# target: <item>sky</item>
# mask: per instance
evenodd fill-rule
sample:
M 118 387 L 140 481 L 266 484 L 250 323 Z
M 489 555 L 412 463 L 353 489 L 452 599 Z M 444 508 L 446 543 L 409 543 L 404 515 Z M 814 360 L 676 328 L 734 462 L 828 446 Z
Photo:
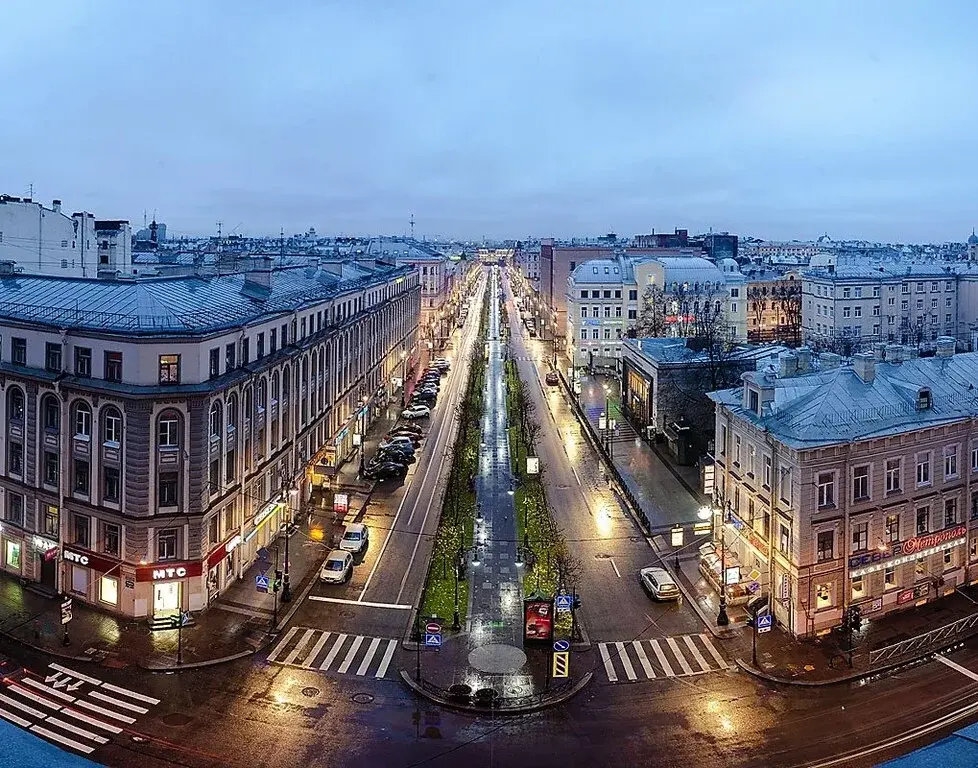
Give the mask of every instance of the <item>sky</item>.
M 853 238 L 892 242 L 963 241 L 978 221 L 978 2 L 879 0 L 805 2 L 617 0 L 369 0 L 153 2 L 3 0 L 0 4 L 0 193 L 64 201 L 65 208 L 140 224 L 154 209 L 171 233 L 214 234 L 217 228 L 249 236 L 316 229 L 319 234 L 408 234 L 413 214 L 416 237 L 466 239 L 627 235 L 684 228 L 774 239 Z

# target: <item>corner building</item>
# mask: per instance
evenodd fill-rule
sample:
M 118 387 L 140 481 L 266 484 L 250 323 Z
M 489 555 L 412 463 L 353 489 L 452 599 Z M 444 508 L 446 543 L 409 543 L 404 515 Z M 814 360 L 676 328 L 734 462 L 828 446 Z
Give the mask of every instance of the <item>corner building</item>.
M 840 365 L 840 356 L 825 352 L 814 359 L 806 348 L 782 356 L 778 367 L 744 374 L 742 387 L 710 394 L 716 404 L 714 542 L 702 550 L 701 569 L 719 589 L 719 573 L 726 568 L 728 602 L 746 601 L 752 595 L 768 595 L 775 619 L 795 636 L 815 636 L 839 624 L 848 605 L 859 605 L 865 618 L 871 619 L 948 595 L 957 587 L 978 581 L 978 403 L 973 395 L 973 382 L 978 381 L 978 353 L 954 355 L 954 339 L 940 337 L 936 358 L 908 358 L 905 347 L 886 346 L 886 361 L 871 354 L 857 354 L 850 365 Z
M 128 617 L 164 617 L 178 610 L 200 611 L 239 577 L 287 518 L 299 513 L 313 478 L 328 478 L 353 450 L 354 439 L 379 409 L 393 402 L 405 364 L 415 354 L 421 292 L 416 271 L 375 260 L 336 260 L 299 267 L 273 269 L 270 258 L 260 257 L 242 274 L 139 280 L 93 280 L 7 275 L 0 278 L 0 385 L 4 402 L 0 451 L 0 566 L 6 573 Z

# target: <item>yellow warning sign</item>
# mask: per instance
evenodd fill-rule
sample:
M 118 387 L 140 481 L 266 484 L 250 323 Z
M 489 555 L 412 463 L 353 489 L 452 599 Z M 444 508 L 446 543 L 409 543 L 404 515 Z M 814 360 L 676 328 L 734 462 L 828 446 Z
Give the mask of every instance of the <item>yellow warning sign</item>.
M 553 654 L 553 663 L 552 676 L 555 678 L 565 678 L 569 677 L 569 661 L 570 651 L 560 651 Z

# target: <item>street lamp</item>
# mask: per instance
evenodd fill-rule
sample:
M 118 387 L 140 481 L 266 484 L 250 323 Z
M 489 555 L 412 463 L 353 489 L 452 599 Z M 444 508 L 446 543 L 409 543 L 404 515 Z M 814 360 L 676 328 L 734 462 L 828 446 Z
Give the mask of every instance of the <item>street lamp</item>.
M 290 575 L 289 570 L 290 566 L 289 549 L 289 544 L 291 536 L 291 529 L 293 522 L 292 510 L 299 493 L 298 489 L 294 487 L 295 483 L 294 478 L 289 480 L 286 486 L 286 497 L 287 513 L 285 527 L 285 559 L 283 573 L 283 581 L 282 602 L 285 603 L 291 602 L 292 598 L 290 582 Z
M 366 417 L 366 406 L 369 399 L 365 394 L 361 399 L 361 407 L 359 415 L 360 450 L 359 469 L 359 474 L 362 475 L 365 467 L 365 439 Z
M 402 380 L 401 389 L 401 407 L 404 408 L 406 403 L 405 397 L 406 389 L 406 351 L 402 349 L 400 354 L 401 358 L 401 382 Z
M 729 618 L 727 613 L 726 592 L 726 562 L 725 558 L 726 550 L 725 527 L 721 518 L 720 532 L 721 542 L 721 563 L 720 586 L 720 596 L 719 609 L 717 617 L 717 626 L 727 626 L 729 623 Z M 713 513 L 712 508 L 709 512 Z
M 605 434 L 606 448 L 611 459 L 612 455 L 611 426 L 610 399 L 610 388 L 608 385 L 604 385 L 605 401 L 605 412 L 606 416 L 605 423 Z

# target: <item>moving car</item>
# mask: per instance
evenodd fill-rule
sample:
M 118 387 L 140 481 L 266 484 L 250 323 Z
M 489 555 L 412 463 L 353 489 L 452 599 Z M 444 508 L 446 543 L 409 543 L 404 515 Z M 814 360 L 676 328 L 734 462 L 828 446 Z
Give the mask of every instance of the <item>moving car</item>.
M 349 580 L 352 575 L 353 565 L 353 557 L 350 552 L 337 549 L 330 552 L 320 571 L 320 581 L 327 583 L 343 583 Z
M 429 417 L 431 412 L 430 408 L 428 406 L 419 404 L 412 404 L 401 413 L 402 418 L 413 420 L 421 418 Z
M 382 459 L 364 467 L 363 476 L 367 478 L 382 481 L 390 479 L 404 479 L 407 473 L 407 468 L 406 464 L 396 461 L 386 460 Z
M 652 598 L 656 600 L 678 600 L 680 596 L 680 590 L 670 574 L 664 568 L 652 566 L 641 569 L 640 578 L 642 585 Z
M 545 378 L 546 384 L 552 386 L 559 384 L 559 378 L 557 373 L 553 371 L 548 371 Z
M 353 553 L 359 553 L 366 549 L 369 543 L 369 530 L 365 525 L 358 523 L 353 523 L 345 527 L 343 534 L 338 546 L 339 549 Z

